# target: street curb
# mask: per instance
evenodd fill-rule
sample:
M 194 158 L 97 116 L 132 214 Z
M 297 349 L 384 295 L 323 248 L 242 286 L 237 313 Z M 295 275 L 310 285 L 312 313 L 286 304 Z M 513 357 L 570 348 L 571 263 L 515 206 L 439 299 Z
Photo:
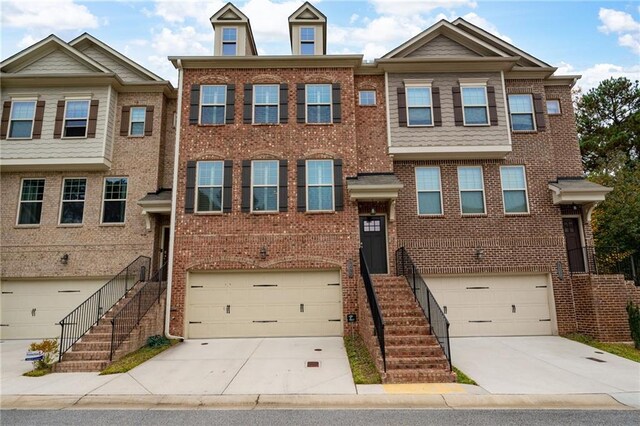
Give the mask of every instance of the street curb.
M 603 394 L 559 395 L 494 395 L 432 394 L 308 395 L 150 395 L 75 395 L 60 396 L 10 395 L 1 397 L 0 408 L 9 410 L 44 409 L 58 410 L 65 409 L 164 410 L 233 409 L 241 410 L 254 409 L 567 409 L 590 410 L 631 410 L 635 409 L 619 402 L 609 395 Z

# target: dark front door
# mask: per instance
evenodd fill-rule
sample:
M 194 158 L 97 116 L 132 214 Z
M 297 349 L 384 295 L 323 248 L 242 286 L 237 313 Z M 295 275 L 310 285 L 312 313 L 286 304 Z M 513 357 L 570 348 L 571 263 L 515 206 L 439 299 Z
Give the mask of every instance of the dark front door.
M 585 272 L 584 254 L 581 242 L 580 233 L 579 222 L 578 218 L 563 218 L 563 225 L 568 257 L 570 270 L 572 272 Z
M 370 273 L 381 274 L 387 274 L 387 269 L 386 233 L 385 226 L 385 220 L 384 216 L 368 216 L 360 218 L 360 238 L 363 251 Z
M 164 266 L 163 273 L 163 280 L 167 279 L 168 266 L 169 256 L 170 232 L 170 227 L 164 227 L 162 232 L 163 232 L 162 240 L 162 244 L 161 263 L 160 261 L 161 266 Z

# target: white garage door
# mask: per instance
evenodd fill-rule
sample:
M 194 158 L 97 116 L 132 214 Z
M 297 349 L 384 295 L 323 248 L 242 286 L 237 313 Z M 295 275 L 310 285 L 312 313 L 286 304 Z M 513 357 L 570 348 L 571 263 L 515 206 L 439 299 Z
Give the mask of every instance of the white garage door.
M 456 276 L 436 277 L 424 276 L 426 283 L 445 312 L 450 324 L 450 336 L 491 336 L 552 335 L 552 327 L 550 303 L 550 288 L 548 275 L 502 275 L 500 276 Z
M 103 285 L 107 282 L 108 278 L 103 279 L 81 280 L 10 280 L 1 282 L 0 286 L 2 294 L 0 305 L 0 339 L 36 339 L 60 337 L 61 328 L 57 323 Z
M 339 271 L 285 272 L 251 273 L 242 272 L 190 273 L 188 281 L 187 305 L 187 334 L 188 338 L 288 336 L 342 336 L 342 291 Z

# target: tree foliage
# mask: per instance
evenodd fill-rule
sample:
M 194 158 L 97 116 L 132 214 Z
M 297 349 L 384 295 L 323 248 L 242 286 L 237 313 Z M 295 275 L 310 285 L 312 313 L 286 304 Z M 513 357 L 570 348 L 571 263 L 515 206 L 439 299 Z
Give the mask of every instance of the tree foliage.
M 625 77 L 603 80 L 599 86 L 580 97 L 576 103 L 576 115 L 583 163 L 589 179 L 597 183 L 615 188 L 597 208 L 593 216 L 594 237 L 597 246 L 613 246 L 628 252 L 640 253 L 640 111 L 640 89 L 638 81 L 633 82 Z

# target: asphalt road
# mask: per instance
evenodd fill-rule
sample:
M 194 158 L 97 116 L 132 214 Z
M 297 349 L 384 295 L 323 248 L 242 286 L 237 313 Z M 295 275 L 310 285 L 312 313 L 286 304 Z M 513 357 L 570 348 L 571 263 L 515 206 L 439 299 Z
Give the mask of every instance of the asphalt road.
M 539 410 L 410 410 L 199 410 L 195 411 L 129 410 L 0 410 L 0 422 L 4 425 L 84 425 L 137 425 L 182 425 L 186 426 L 195 425 L 270 425 L 355 425 L 391 425 L 395 426 L 406 425 L 489 425 L 493 426 L 508 425 L 582 425 L 636 425 L 640 419 L 639 411 Z

